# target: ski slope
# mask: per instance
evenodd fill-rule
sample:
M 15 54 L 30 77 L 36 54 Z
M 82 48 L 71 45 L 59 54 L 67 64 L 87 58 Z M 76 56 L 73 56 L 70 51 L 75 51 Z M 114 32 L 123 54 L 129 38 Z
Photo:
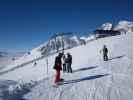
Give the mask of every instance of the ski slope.
M 73 55 L 73 60 L 72 67 L 74 71 L 72 74 L 66 73 L 62 73 L 61 77 L 65 79 L 64 84 L 61 85 L 57 88 L 52 87 L 53 81 L 54 71 L 53 69 L 54 59 L 57 54 L 49 56 L 49 57 L 41 59 L 37 61 L 37 65 L 34 66 L 34 63 L 30 63 L 22 67 L 17 68 L 6 73 L 0 75 L 0 80 L 2 80 L 23 81 L 23 83 L 27 83 L 31 81 L 38 81 L 38 85 L 37 85 L 33 88 L 32 88 L 31 92 L 23 96 L 27 100 L 132 100 L 133 96 L 133 62 L 133 53 L 132 55 L 133 49 L 132 43 L 133 41 L 133 34 L 129 32 L 129 34 L 110 37 L 100 39 L 96 40 L 90 42 L 85 45 L 79 46 L 65 51 L 65 53 L 69 52 Z M 100 54 L 100 50 L 101 50 L 104 44 L 106 44 L 109 50 L 109 61 L 105 62 L 102 59 L 102 54 Z M 39 57 L 39 53 L 38 55 L 34 49 L 35 54 Z M 26 62 L 26 60 L 22 62 Z
M 124 35 L 106 38 L 97 40 L 87 44 L 87 45 L 83 47 L 83 46 L 70 50 L 69 52 L 71 52 L 74 60 L 73 65 L 74 72 L 71 74 L 62 74 L 62 77 L 65 79 L 64 84 L 61 85 L 56 88 L 52 86 L 53 77 L 49 77 L 39 82 L 39 84 L 35 87 L 34 87 L 30 93 L 24 96 L 27 100 L 45 100 L 43 99 L 50 100 L 132 100 L 133 96 L 133 66 L 133 53 L 132 55 L 133 49 L 132 44 L 133 38 L 133 34 L 126 34 L 128 35 Z M 106 62 L 103 62 L 99 52 L 100 49 L 103 44 L 106 44 L 110 50 L 109 57 L 110 60 Z
M 59 45 L 59 49 L 61 52 L 62 48 L 62 36 L 58 35 L 60 36 L 57 35 L 56 39 L 57 39 L 55 42 L 55 38 L 51 38 L 51 39 L 47 41 L 35 48 L 31 50 L 26 53 L 21 57 L 19 59 L 15 59 L 11 64 L 7 64 L 6 68 L 2 69 L 0 73 L 0 75 L 1 75 L 8 72 L 12 71 L 21 67 L 23 67 L 27 65 L 36 62 L 34 61 L 38 61 L 46 57 L 48 55 L 46 54 L 52 55 L 56 53 L 57 52 L 56 47 L 56 45 Z M 75 35 L 70 37 L 66 36 L 63 37 L 64 41 L 64 49 L 72 48 L 79 45 L 83 44 L 85 40 L 79 38 L 79 37 Z

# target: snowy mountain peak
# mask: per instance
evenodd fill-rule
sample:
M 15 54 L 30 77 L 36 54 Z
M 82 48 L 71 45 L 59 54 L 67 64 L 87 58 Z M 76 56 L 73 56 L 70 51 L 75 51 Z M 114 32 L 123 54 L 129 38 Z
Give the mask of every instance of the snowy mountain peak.
M 122 26 L 126 25 L 124 26 L 129 25 L 133 25 L 133 22 L 127 21 L 119 21 L 118 25 L 124 25 Z
M 70 38 L 72 39 L 71 40 L 75 41 L 79 46 L 81 42 L 79 37 L 75 36 L 74 36 Z
M 124 33 L 133 32 L 133 22 L 127 21 L 121 21 L 115 26 L 114 30 L 117 30 L 121 32 L 122 33 Z
M 106 22 L 108 23 L 104 23 L 101 27 L 100 29 L 105 30 L 111 30 L 113 25 L 111 24 L 113 23 Z
M 58 50 L 62 50 L 64 48 L 65 49 L 74 47 L 79 45 L 83 43 L 82 42 L 80 38 L 74 35 L 75 36 L 58 35 L 60 36 L 57 36 L 53 37 L 44 43 L 42 44 L 38 47 L 33 50 L 36 51 L 37 51 L 44 55 L 46 54 L 50 54 L 56 52 L 57 52 L 57 48 Z

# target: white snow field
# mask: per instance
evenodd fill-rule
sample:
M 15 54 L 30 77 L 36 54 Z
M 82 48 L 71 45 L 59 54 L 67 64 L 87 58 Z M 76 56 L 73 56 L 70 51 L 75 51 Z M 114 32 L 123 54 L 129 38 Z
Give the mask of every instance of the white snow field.
M 4 80 L 21 81 L 24 83 L 27 83 L 31 81 L 38 81 L 38 83 L 35 87 L 31 88 L 31 91 L 27 94 L 23 95 L 24 100 L 132 100 L 133 96 L 133 41 L 133 33 L 127 33 L 129 34 L 125 34 L 111 37 L 103 38 L 96 40 L 90 42 L 85 45 L 80 46 L 67 50 L 65 50 L 65 53 L 69 52 L 72 54 L 73 58 L 72 69 L 73 67 L 73 73 L 61 73 L 61 77 L 65 79 L 65 80 L 62 84 L 57 87 L 53 87 L 54 69 L 53 70 L 54 61 L 55 57 L 57 54 L 49 56 L 49 57 L 38 60 L 36 65 L 35 66 L 33 62 L 16 68 L 12 70 L 5 69 L 8 71 L 4 72 L 5 73 L 0 73 L 0 80 Z M 106 44 L 109 50 L 109 61 L 105 62 L 102 59 L 102 55 L 100 51 L 105 43 Z M 39 51 L 34 50 L 34 52 L 36 56 L 40 56 L 40 54 L 36 52 L 38 52 Z M 26 62 L 28 60 L 24 58 L 22 62 Z M 31 58 L 29 57 L 28 59 L 33 59 L 31 55 Z M 10 100 L 12 99 L 7 99 Z
M 0 59 L 0 72 L 8 65 L 12 62 L 11 56 L 10 58 L 8 57 L 3 57 L 1 58 Z
M 133 34 L 126 34 L 128 35 L 123 35 L 105 38 L 94 41 L 89 43 L 85 46 L 81 46 L 70 50 L 67 52 L 71 52 L 73 56 L 73 63 L 72 68 L 73 66 L 74 72 L 71 74 L 67 74 L 69 73 L 62 74 L 62 76 L 65 80 L 63 84 L 58 86 L 57 88 L 53 87 L 52 86 L 53 77 L 52 76 L 45 79 L 39 82 L 39 84 L 33 88 L 31 92 L 24 96 L 27 100 L 132 100 L 133 96 L 133 53 L 132 55 L 133 49 L 132 43 L 133 39 Z M 102 61 L 102 58 L 99 52 L 101 48 L 105 43 L 109 49 L 110 53 L 109 54 L 109 61 L 105 62 Z

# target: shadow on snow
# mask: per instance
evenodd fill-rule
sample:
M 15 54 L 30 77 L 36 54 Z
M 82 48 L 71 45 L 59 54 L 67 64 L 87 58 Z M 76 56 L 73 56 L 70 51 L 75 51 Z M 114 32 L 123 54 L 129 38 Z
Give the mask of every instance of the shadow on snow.
M 93 69 L 99 67 L 97 66 L 90 66 L 92 67 L 81 68 L 73 71 L 73 72 L 77 72 L 82 71 Z
M 109 60 L 119 59 L 125 57 L 123 56 L 118 56 L 108 59 Z
M 36 85 L 37 84 L 27 83 L 22 85 L 20 90 L 17 88 L 16 88 L 12 91 L 9 93 L 10 89 L 9 91 L 9 87 L 10 85 L 14 86 L 18 84 L 18 82 L 10 80 L 0 80 L 0 100 L 27 100 L 23 98 L 23 95 L 26 94 L 32 90 L 30 89 Z
M 4 100 L 27 100 L 23 98 L 23 95 L 29 93 L 30 91 L 30 89 L 26 88 L 21 91 L 18 91 L 17 93 L 13 95 L 5 94 L 4 96 Z
M 99 78 L 110 75 L 108 74 L 104 74 L 102 75 L 98 75 L 90 76 L 79 79 L 72 80 L 66 81 L 65 80 L 63 84 L 65 84 L 76 83 L 84 81 L 91 80 Z

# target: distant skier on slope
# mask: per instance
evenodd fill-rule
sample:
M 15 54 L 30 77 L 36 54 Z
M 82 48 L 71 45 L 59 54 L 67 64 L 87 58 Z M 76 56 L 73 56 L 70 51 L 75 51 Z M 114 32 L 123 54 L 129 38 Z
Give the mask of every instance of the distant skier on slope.
M 63 54 L 61 53 L 59 53 L 57 57 L 56 55 L 55 61 L 54 68 L 56 71 L 54 82 L 55 85 L 59 85 L 58 84 L 61 80 L 60 76 L 60 72 L 62 69 L 61 65 L 62 67 L 62 63 L 61 59 Z
M 104 45 L 102 51 L 103 55 L 103 59 L 104 61 L 108 61 L 108 50 L 106 46 L 107 45 Z M 100 50 L 100 52 L 101 52 L 101 51 Z
M 38 65 L 37 64 L 36 60 L 34 63 L 34 66 Z
M 72 59 L 72 55 L 69 53 L 67 53 L 66 63 L 67 67 L 67 71 L 68 73 L 72 73 L 72 67 L 71 69 Z

